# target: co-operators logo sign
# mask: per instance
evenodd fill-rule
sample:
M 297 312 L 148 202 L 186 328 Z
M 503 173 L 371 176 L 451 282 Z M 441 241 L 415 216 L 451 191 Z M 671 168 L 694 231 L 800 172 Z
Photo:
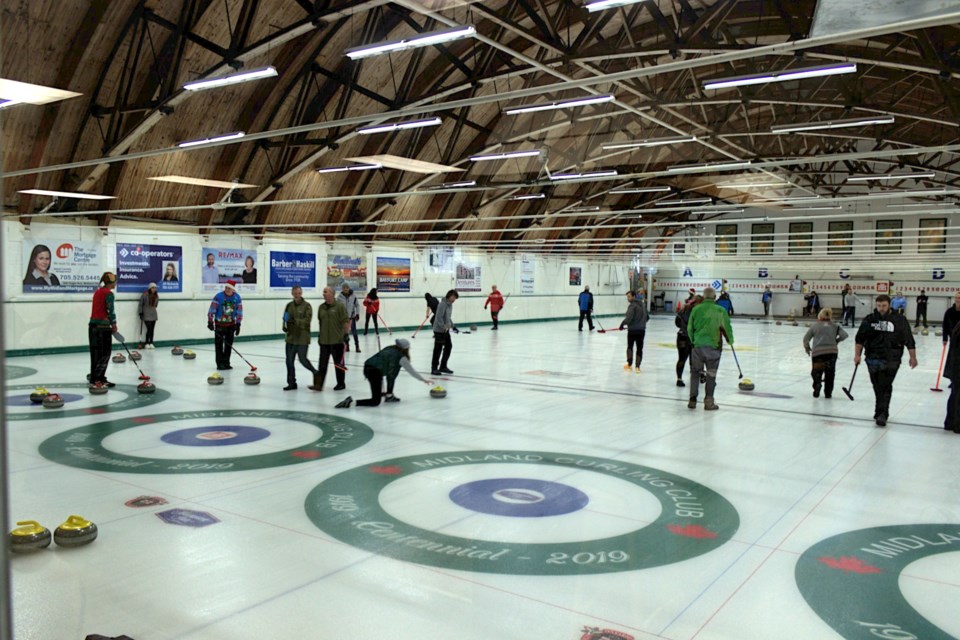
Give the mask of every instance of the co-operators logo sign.
M 130 251 L 129 253 L 126 248 L 123 248 L 118 252 L 121 257 L 125 258 L 129 255 Z

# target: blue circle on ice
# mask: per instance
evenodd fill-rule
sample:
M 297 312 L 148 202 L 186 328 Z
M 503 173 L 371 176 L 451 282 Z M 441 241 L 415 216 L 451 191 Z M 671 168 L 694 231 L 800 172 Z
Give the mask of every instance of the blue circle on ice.
M 526 478 L 497 478 L 472 482 L 460 485 L 452 490 L 449 495 L 450 499 L 458 505 L 471 510 L 487 514 L 512 517 L 544 517 L 561 515 L 580 510 L 588 504 L 589 498 L 585 493 L 571 486 L 555 482 Z
M 41 407 L 42 403 L 33 403 L 30 399 L 30 394 L 20 395 L 7 396 L 4 401 L 11 406 L 32 406 Z M 59 394 L 65 403 L 75 402 L 84 398 L 85 396 L 74 394 L 61 393 Z
M 177 430 L 161 435 L 161 440 L 169 444 L 188 446 L 224 446 L 242 444 L 258 441 L 271 436 L 270 431 L 261 428 L 244 426 L 215 425 L 211 426 Z

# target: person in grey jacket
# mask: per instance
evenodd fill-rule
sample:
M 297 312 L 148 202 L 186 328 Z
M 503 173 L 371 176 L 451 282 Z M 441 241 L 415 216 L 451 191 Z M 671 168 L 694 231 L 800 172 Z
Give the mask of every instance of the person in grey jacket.
M 336 301 L 343 304 L 347 312 L 348 317 L 350 321 L 350 331 L 344 335 L 345 351 L 349 352 L 349 341 L 351 332 L 354 339 L 356 352 L 360 353 L 359 341 L 357 327 L 357 322 L 360 316 L 360 306 L 357 297 L 348 284 L 344 283 L 341 288 L 341 292 L 337 294 Z
M 838 353 L 838 343 L 847 338 L 848 334 L 838 325 L 833 322 L 832 308 L 823 308 L 818 315 L 818 321 L 808 329 L 803 339 L 804 348 L 806 352 L 812 359 L 813 397 L 819 397 L 823 386 L 824 398 L 832 398 Z
M 434 347 L 432 357 L 431 375 L 454 374 L 447 366 L 452 349 L 452 343 L 450 332 L 454 326 L 452 320 L 452 306 L 459 296 L 455 289 L 451 289 L 439 303 L 432 326 L 434 334 Z
M 138 315 L 142 323 L 146 328 L 145 336 L 141 344 L 141 348 L 151 349 L 155 349 L 154 342 L 154 333 L 155 325 L 158 319 L 158 313 L 157 309 L 159 302 L 157 287 L 156 283 L 150 283 L 147 288 L 141 296 L 138 307 Z
M 648 316 L 647 311 L 639 297 L 631 290 L 626 293 L 628 304 L 626 315 L 620 326 L 620 330 L 627 329 L 627 362 L 623 368 L 628 371 L 632 369 L 634 361 L 633 353 L 636 347 L 636 372 L 640 374 L 640 366 L 643 355 L 643 346 Z

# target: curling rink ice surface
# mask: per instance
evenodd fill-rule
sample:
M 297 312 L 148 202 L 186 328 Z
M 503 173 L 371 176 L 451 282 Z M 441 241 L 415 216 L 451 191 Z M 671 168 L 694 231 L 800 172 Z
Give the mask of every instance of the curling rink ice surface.
M 37 520 L 52 530 L 72 513 L 97 523 L 100 537 L 91 545 L 12 556 L 13 612 L 18 640 L 68 640 L 94 633 L 140 640 L 306 638 L 330 640 L 508 640 L 919 638 L 960 638 L 960 436 L 942 430 L 947 393 L 933 393 L 942 342 L 933 334 L 918 337 L 919 368 L 901 367 L 886 429 L 872 423 L 873 396 L 866 370 L 858 372 L 851 403 L 842 393 L 852 374 L 852 340 L 842 344 L 834 398 L 812 398 L 809 362 L 800 344 L 805 328 L 735 318 L 737 354 L 754 393 L 739 392 L 735 359 L 724 350 L 714 413 L 687 407 L 687 389 L 676 388 L 673 317 L 658 316 L 649 324 L 641 374 L 623 371 L 625 334 L 577 332 L 575 321 L 509 325 L 455 336 L 445 399 L 430 399 L 427 387 L 401 372 L 395 392 L 403 402 L 372 408 L 333 409 L 344 396 L 367 397 L 361 362 L 377 350 L 375 335 L 361 336 L 362 354 L 347 353 L 347 392 L 317 392 L 308 391 L 309 377 L 298 365 L 299 391 L 286 392 L 282 342 L 240 342 L 236 345 L 257 368 L 263 384 L 244 386 L 245 365 L 236 355 L 223 387 L 205 384 L 213 368 L 212 345 L 198 345 L 194 362 L 172 356 L 169 347 L 143 352 L 142 367 L 160 389 L 154 397 L 137 395 L 134 364 L 111 364 L 108 375 L 119 386 L 104 397 L 90 397 L 83 386 L 87 354 L 8 359 L 10 519 Z M 24 398 L 38 384 L 69 396 L 61 411 L 23 405 Z M 422 331 L 413 342 L 413 364 L 428 374 L 432 338 Z

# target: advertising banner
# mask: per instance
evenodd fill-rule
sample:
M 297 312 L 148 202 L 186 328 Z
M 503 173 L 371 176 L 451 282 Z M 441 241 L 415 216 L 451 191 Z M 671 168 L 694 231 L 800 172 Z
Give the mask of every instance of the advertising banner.
M 535 291 L 535 263 L 532 258 L 524 257 L 521 260 L 520 278 L 521 286 L 521 295 L 533 295 Z
M 379 293 L 410 293 L 411 260 L 407 258 L 377 257 L 376 262 L 377 288 Z
M 201 274 L 202 292 L 215 292 L 221 290 L 228 280 L 233 280 L 237 282 L 237 290 L 241 292 L 248 291 L 255 291 L 257 287 L 258 270 L 256 265 L 257 251 L 244 249 L 232 248 L 227 249 L 205 248 L 201 250 Z
M 150 283 L 156 283 L 159 292 L 182 292 L 182 283 L 180 277 L 182 270 L 182 247 L 117 243 L 116 248 L 116 258 L 118 282 L 117 292 L 143 292 Z
M 103 269 L 100 244 L 65 241 L 49 240 L 44 243 L 25 242 L 23 246 L 24 271 L 23 284 L 23 293 L 37 294 L 48 293 L 60 294 L 69 293 L 92 292 L 98 288 Z
M 458 292 L 481 292 L 481 267 L 478 265 L 463 263 L 457 263 L 456 268 L 456 276 L 455 285 Z
M 581 286 L 582 271 L 582 267 L 569 267 L 569 286 Z
M 332 287 L 338 292 L 344 283 L 348 284 L 354 291 L 361 292 L 365 291 L 367 284 L 366 261 L 365 257 L 359 257 L 344 255 L 328 255 L 327 264 L 327 273 L 326 286 Z
M 270 269 L 269 284 L 270 288 L 290 288 L 296 285 L 305 290 L 316 290 L 317 261 L 316 254 L 312 253 L 270 251 Z

